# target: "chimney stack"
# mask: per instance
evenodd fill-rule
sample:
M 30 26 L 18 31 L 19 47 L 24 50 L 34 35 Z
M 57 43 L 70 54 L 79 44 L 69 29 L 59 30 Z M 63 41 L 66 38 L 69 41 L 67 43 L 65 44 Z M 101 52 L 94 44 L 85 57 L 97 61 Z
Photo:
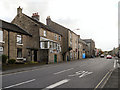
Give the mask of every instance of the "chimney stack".
M 22 8 L 19 6 L 17 9 L 17 14 L 22 14 Z
M 39 17 L 38 12 L 37 13 L 33 13 L 32 16 L 32 18 L 38 21 L 39 21 Z
M 51 20 L 50 16 L 48 16 L 46 20 L 46 24 L 49 25 Z

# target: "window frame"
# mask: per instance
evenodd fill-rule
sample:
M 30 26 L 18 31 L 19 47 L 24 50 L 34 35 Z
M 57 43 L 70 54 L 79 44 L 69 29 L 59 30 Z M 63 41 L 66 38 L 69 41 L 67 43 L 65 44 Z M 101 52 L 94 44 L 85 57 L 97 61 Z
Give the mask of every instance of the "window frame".
M 22 35 L 21 34 L 17 34 L 17 44 L 22 44 Z M 19 39 L 21 40 L 18 40 Z M 20 41 L 20 42 L 19 43 L 19 41 Z
M 17 48 L 17 58 L 21 58 L 22 58 L 22 48 Z M 21 56 L 19 57 L 18 52 L 18 50 L 21 50 Z
M 57 35 L 55 33 L 54 37 L 56 41 L 57 39 Z
M 0 29 L 0 38 L 1 38 L 0 42 L 3 42 L 3 30 Z
M 43 32 L 43 36 L 47 37 L 45 36 L 47 36 L 47 31 L 45 29 Z

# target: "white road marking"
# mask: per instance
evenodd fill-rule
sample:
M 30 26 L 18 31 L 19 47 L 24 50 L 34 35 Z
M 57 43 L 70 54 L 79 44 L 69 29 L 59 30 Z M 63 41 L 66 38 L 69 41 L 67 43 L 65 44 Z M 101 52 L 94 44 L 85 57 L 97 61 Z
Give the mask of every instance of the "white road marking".
M 116 60 L 114 60 L 114 68 L 116 68 Z
M 65 79 L 63 80 L 58 82 L 47 87 L 45 88 L 47 89 L 51 89 L 61 85 L 68 82 L 70 79 Z
M 71 69 L 67 69 L 56 73 L 54 73 L 55 75 L 58 74 L 68 71 L 72 70 L 73 69 L 75 68 L 69 68 Z
M 35 81 L 37 79 L 33 79 L 28 81 L 23 82 L 13 85 L 2 88 L 4 89 L 11 88 L 17 86 L 28 83 Z
M 67 75 L 70 76 L 77 76 L 81 74 L 85 73 L 85 71 L 80 71 L 76 72 L 76 73 L 72 75 Z
M 78 77 L 80 78 L 87 75 L 94 73 L 92 72 L 88 72 L 88 71 L 84 73 L 80 76 Z
M 87 75 L 93 73 L 93 72 L 88 72 L 88 71 L 78 71 L 78 72 L 76 72 L 75 74 L 69 75 L 68 76 L 79 76 L 79 78 L 80 78 Z M 79 76 L 80 75 L 80 76 Z

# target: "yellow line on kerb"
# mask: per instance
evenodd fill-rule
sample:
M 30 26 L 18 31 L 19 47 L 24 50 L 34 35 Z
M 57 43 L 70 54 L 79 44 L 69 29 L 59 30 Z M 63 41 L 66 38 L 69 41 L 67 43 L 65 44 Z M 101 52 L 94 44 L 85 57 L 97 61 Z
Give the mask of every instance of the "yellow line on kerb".
M 98 84 L 95 88 L 94 90 L 96 90 L 104 80 L 110 72 L 111 71 L 113 70 L 110 70 L 103 78 Z

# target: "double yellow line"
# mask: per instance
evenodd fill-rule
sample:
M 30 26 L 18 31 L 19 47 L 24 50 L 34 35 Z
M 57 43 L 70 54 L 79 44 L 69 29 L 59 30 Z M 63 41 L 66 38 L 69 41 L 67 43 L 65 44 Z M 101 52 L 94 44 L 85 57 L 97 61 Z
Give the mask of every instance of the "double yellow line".
M 106 83 L 110 77 L 114 69 L 112 69 L 103 77 L 103 79 L 101 80 L 95 88 L 94 90 L 96 90 L 97 88 L 103 88 Z M 101 84 L 103 85 L 100 87 Z M 103 81 L 105 81 L 103 82 Z M 108 76 L 108 77 L 107 76 Z M 106 77 L 107 77 L 107 78 Z M 105 79 L 106 78 L 106 79 Z M 103 83 L 103 84 L 102 83 Z

